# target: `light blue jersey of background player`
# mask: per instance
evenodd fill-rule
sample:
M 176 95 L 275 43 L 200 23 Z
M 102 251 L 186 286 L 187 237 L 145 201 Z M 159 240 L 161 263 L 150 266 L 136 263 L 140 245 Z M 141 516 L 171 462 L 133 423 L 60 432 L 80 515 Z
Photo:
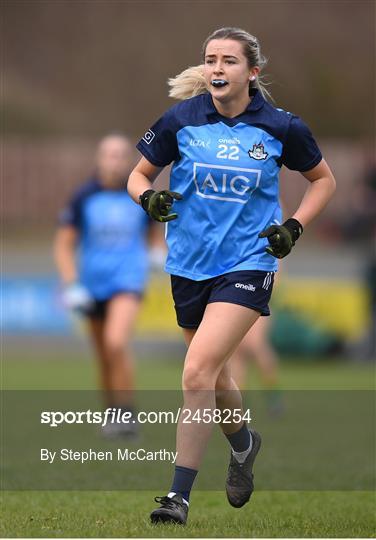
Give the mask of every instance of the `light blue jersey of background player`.
M 150 221 L 140 207 L 136 206 L 122 185 L 117 189 L 110 189 L 103 186 L 98 178 L 93 177 L 89 180 L 78 190 L 62 213 L 59 220 L 61 225 L 71 225 L 79 232 L 78 255 L 78 262 L 79 281 L 90 293 L 97 300 L 105 300 L 120 292 L 129 292 L 142 293 L 145 287 L 148 275 L 147 231 Z

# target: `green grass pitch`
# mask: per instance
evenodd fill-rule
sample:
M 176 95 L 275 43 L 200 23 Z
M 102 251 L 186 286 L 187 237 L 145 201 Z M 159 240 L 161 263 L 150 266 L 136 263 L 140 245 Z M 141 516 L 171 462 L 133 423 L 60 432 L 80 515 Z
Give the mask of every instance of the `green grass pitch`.
M 183 537 L 366 537 L 373 535 L 374 525 L 372 515 L 372 494 L 362 492 L 255 492 L 250 503 L 238 511 L 228 505 L 223 492 L 192 492 L 189 520 L 187 527 L 150 525 L 148 516 L 154 507 L 153 497 L 156 493 L 82 492 L 14 492 L 3 494 L 7 506 L 2 519 L 2 535 L 9 537 Z
M 230 537 L 375 537 L 374 494 L 370 492 L 306 491 L 255 491 L 251 502 L 239 510 L 231 508 L 227 503 L 224 492 L 193 491 L 188 525 L 184 528 L 177 526 L 152 526 L 147 516 L 155 506 L 153 496 L 165 494 L 161 492 L 65 492 L 61 491 L 3 492 L 1 498 L 1 537 Z M 5 389 L 95 389 L 96 373 L 88 352 L 78 354 L 73 350 L 31 349 L 14 345 L 3 348 L 2 378 Z M 374 366 L 321 360 L 317 362 L 296 359 L 282 364 L 281 373 L 281 386 L 287 389 L 372 389 Z M 181 370 L 181 361 L 140 359 L 137 371 L 139 389 L 179 389 Z M 260 388 L 256 374 L 251 369 L 247 387 Z

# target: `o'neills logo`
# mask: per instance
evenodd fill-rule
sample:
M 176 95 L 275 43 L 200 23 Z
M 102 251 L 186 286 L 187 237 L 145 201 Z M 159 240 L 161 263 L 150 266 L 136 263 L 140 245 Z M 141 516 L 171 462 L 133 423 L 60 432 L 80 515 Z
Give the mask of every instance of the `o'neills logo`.
M 239 288 L 254 292 L 256 289 L 255 285 L 249 284 L 236 283 L 235 286 L 237 288 Z

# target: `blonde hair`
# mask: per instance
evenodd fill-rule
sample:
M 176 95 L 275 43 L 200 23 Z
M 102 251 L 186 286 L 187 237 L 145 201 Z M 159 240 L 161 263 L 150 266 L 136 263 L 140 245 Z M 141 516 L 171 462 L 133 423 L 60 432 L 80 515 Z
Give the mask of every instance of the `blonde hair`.
M 169 97 L 182 100 L 188 99 L 208 91 L 208 90 L 204 76 L 204 65 L 199 65 L 197 66 L 193 66 L 186 69 L 175 77 L 168 79 L 168 85 L 170 86 Z
M 249 69 L 258 66 L 262 71 L 268 60 L 261 54 L 260 45 L 256 37 L 241 29 L 232 27 L 225 27 L 217 30 L 210 34 L 203 44 L 202 51 L 202 57 L 205 58 L 205 54 L 208 43 L 215 39 L 231 39 L 242 43 L 244 55 L 246 56 Z M 204 75 L 204 67 L 201 63 L 201 65 L 190 67 L 175 77 L 168 80 L 168 85 L 170 86 L 169 95 L 171 97 L 182 100 L 190 98 L 208 91 Z M 250 81 L 249 86 L 250 93 L 253 88 L 257 88 L 265 99 L 273 100 L 272 96 L 266 88 L 267 83 L 261 80 L 261 76 L 257 76 L 254 81 Z

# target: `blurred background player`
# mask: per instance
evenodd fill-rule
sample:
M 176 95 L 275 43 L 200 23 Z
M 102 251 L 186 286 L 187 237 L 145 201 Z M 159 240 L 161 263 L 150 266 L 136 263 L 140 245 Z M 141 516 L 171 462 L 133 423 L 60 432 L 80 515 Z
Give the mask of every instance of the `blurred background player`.
M 259 318 L 243 339 L 238 348 L 232 356 L 231 366 L 233 378 L 240 389 L 246 389 L 250 362 L 254 363 L 260 376 L 262 389 L 266 391 L 267 404 L 268 412 L 272 415 L 283 413 L 283 404 L 279 382 L 279 357 L 270 339 L 270 333 L 272 321 L 272 317 L 259 317 Z
M 55 262 L 64 288 L 63 299 L 65 306 L 87 318 L 89 335 L 99 361 L 101 386 L 104 391 L 106 407 L 114 407 L 133 412 L 134 364 L 130 343 L 148 276 L 148 241 L 159 253 L 163 248 L 163 240 L 156 224 L 152 224 L 142 209 L 135 205 L 125 189 L 129 174 L 135 162 L 135 155 L 132 144 L 126 136 L 116 133 L 107 135 L 99 142 L 96 158 L 96 170 L 76 192 L 60 215 L 59 226 L 54 243 Z M 136 424 L 107 424 L 105 434 L 110 435 L 133 433 L 137 429 Z
M 266 317 L 261 316 L 254 324 L 245 336 L 232 356 L 231 363 L 232 376 L 240 389 L 247 389 L 247 385 L 250 363 L 253 363 L 259 373 L 262 389 L 266 391 L 266 397 L 268 412 L 272 415 L 277 415 L 283 413 L 283 402 L 280 388 L 279 369 L 279 356 L 271 341 L 272 316 Z M 281 265 L 279 261 L 278 271 L 275 275 L 274 286 L 278 285 L 280 279 Z
M 354 193 L 350 203 L 347 216 L 343 223 L 341 232 L 344 240 L 348 242 L 354 247 L 361 246 L 362 262 L 362 272 L 367 300 L 368 316 L 369 323 L 362 341 L 358 346 L 358 355 L 366 360 L 376 360 L 376 241 L 376 157 L 373 149 L 368 151 L 368 148 L 364 153 L 364 170 L 357 184 L 357 189 Z

